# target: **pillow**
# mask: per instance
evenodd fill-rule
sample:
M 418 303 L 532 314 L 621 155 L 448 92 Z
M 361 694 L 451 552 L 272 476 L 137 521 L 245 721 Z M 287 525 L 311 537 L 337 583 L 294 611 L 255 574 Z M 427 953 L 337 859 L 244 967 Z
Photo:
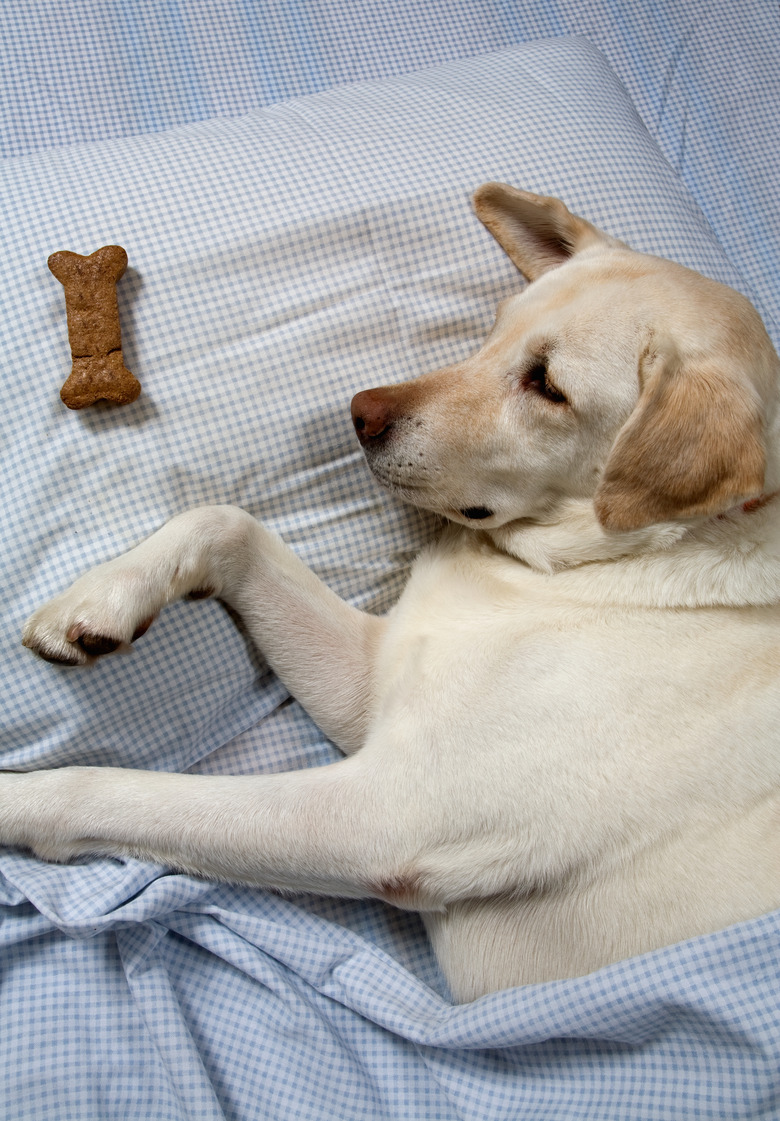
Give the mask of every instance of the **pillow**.
M 139 767 L 249 770 L 324 762 L 333 751 L 294 705 L 291 722 L 286 693 L 216 602 L 178 604 L 166 610 L 128 658 L 108 659 L 85 673 L 42 664 L 18 644 L 24 618 L 88 567 L 132 546 L 178 512 L 200 503 L 235 502 L 274 527 L 340 595 L 375 612 L 387 609 L 401 588 L 412 556 L 436 528 L 432 520 L 381 493 L 368 474 L 349 422 L 349 398 L 361 388 L 402 380 L 469 355 L 487 333 L 497 302 L 523 282 L 471 210 L 470 194 L 491 178 L 564 199 L 571 208 L 641 250 L 664 254 L 735 286 L 740 283 L 703 216 L 644 128 L 602 56 L 582 40 L 559 38 L 391 80 L 332 90 L 231 120 L 217 120 L 150 136 L 79 146 L 4 162 L 1 184 L 6 246 L 0 262 L 3 335 L 4 496 L 2 643 L 0 666 L 5 706 L 2 765 L 15 767 L 94 762 Z M 130 267 L 118 287 L 125 361 L 142 383 L 142 396 L 131 406 L 69 412 L 57 396 L 70 365 L 62 288 L 46 269 L 49 253 L 63 248 L 86 254 L 110 242 L 126 247 Z

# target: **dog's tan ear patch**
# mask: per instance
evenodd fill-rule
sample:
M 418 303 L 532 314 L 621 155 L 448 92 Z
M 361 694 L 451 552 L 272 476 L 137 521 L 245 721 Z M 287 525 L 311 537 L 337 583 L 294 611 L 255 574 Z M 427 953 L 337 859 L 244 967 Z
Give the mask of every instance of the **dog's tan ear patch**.
M 739 501 L 760 494 L 764 484 L 765 458 L 760 410 L 750 387 L 718 371 L 688 368 L 675 353 L 654 354 L 647 364 L 653 367 L 644 381 L 639 403 L 620 432 L 611 453 L 594 504 L 599 521 L 608 530 L 628 531 L 661 522 L 722 512 Z
M 492 182 L 483 185 L 475 192 L 473 200 L 477 216 L 496 239 L 512 261 L 531 282 L 550 269 L 558 266 L 586 247 L 597 243 L 618 244 L 614 240 L 583 219 L 571 213 L 560 199 L 525 192 L 503 183 Z

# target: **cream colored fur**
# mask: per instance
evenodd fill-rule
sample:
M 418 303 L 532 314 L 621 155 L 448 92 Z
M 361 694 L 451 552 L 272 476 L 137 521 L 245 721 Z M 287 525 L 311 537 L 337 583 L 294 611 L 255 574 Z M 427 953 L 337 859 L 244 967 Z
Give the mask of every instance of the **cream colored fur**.
M 476 212 L 532 283 L 501 306 L 491 336 L 473 359 L 407 384 L 359 393 L 352 403 L 355 426 L 374 476 L 393 492 L 450 520 L 442 539 L 419 558 L 397 607 L 380 620 L 343 604 L 269 531 L 235 507 L 206 507 L 181 515 L 126 555 L 97 568 L 31 617 L 23 642 L 50 660 L 79 665 L 132 640 L 165 605 L 191 592 L 217 595 L 239 614 L 272 666 L 347 757 L 331 767 L 261 777 L 202 777 L 88 768 L 0 775 L 0 840 L 60 861 L 82 853 L 134 854 L 203 876 L 276 888 L 380 899 L 421 911 L 455 999 L 465 1001 L 501 987 L 574 975 L 780 907 L 780 480 L 777 358 L 754 308 L 737 293 L 667 261 L 635 253 L 551 200 L 489 183 L 475 197 Z

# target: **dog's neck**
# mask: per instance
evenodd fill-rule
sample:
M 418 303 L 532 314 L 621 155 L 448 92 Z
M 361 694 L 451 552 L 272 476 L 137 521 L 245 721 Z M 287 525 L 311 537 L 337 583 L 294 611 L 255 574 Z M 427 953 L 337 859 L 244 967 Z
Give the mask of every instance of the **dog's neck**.
M 560 504 L 553 518 L 545 522 L 517 522 L 486 532 L 497 547 L 540 573 L 555 577 L 562 591 L 568 588 L 577 597 L 604 603 L 615 602 L 648 606 L 728 606 L 780 604 L 780 493 L 774 491 L 744 503 L 720 515 L 692 523 L 664 523 L 629 532 L 608 532 L 600 525 L 590 500 L 568 500 Z

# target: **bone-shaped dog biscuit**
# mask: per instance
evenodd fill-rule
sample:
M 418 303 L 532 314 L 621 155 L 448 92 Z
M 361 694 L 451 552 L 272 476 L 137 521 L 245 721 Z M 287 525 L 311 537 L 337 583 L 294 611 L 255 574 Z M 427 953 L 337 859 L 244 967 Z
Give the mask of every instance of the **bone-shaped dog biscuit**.
M 69 340 L 72 358 L 72 371 L 61 391 L 61 399 L 70 409 L 80 409 L 102 400 L 124 405 L 135 400 L 141 392 L 141 385 L 131 372 L 124 367 L 116 287 L 127 266 L 127 252 L 120 246 L 108 245 L 85 257 L 69 251 L 56 252 L 48 258 L 48 268 L 64 286 Z

